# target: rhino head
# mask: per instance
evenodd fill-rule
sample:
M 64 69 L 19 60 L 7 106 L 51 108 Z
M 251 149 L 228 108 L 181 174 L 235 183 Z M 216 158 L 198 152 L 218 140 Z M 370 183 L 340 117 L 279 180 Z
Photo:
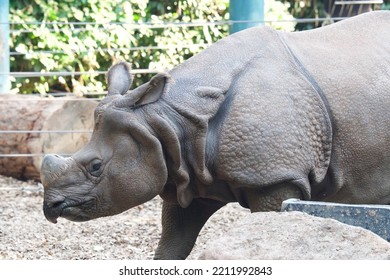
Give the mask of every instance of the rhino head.
M 158 140 L 140 120 L 141 113 L 123 108 L 135 108 L 152 103 L 159 99 L 166 89 L 169 78 L 168 74 L 158 74 L 147 83 L 128 93 L 132 80 L 129 64 L 122 62 L 113 66 L 108 72 L 108 95 L 95 110 L 95 126 L 89 143 L 82 149 L 70 157 L 65 158 L 57 155 L 46 155 L 43 160 L 41 168 L 41 180 L 44 187 L 44 199 L 43 208 L 45 216 L 49 221 L 56 223 L 58 217 L 63 217 L 73 221 L 84 221 L 100 217 L 114 215 L 150 200 L 161 192 L 167 180 L 167 170 L 162 148 Z

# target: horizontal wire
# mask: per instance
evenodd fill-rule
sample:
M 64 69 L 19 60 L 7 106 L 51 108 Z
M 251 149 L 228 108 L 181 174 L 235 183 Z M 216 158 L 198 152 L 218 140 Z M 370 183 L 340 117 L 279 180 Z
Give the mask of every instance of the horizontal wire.
M 30 186 L 12 187 L 0 187 L 0 191 L 20 191 L 37 192 L 43 192 L 43 185 L 40 183 L 36 183 L 36 185 L 34 186 L 28 185 Z
M 234 20 L 220 21 L 186 22 L 159 22 L 161 23 L 145 22 L 138 23 L 130 22 L 58 22 L 42 22 L 38 21 L 34 22 L 6 22 L 2 21 L 0 24 L 19 25 L 72 25 L 76 26 L 97 25 L 131 25 L 131 28 L 138 29 L 147 28 L 151 29 L 156 28 L 179 27 L 196 27 L 200 26 L 221 25 L 230 25 L 240 23 L 267 23 L 284 22 L 289 23 L 293 22 L 300 23 L 307 23 L 320 21 L 335 20 L 335 21 L 342 20 L 349 17 L 325 17 L 323 18 L 300 18 L 302 19 L 295 18 L 291 19 L 261 20 Z
M 80 98 L 80 96 L 78 93 L 72 92 L 50 92 L 44 94 L 44 97 L 50 96 L 53 97 L 65 97 L 69 96 L 70 97 L 75 96 L 73 97 L 79 97 L 79 100 L 86 100 L 85 99 L 86 98 Z M 107 95 L 107 91 L 104 91 L 100 92 L 95 92 L 79 93 L 82 94 L 82 97 L 88 96 L 103 95 Z M 39 93 L 31 93 L 30 95 L 43 96 Z M 87 100 L 101 100 L 98 98 L 89 98 Z M 68 100 L 66 99 L 57 99 L 60 100 Z M 74 99 L 77 100 L 78 100 L 77 98 Z
M 352 1 L 349 0 L 345 1 L 336 1 L 335 0 L 334 5 L 368 5 L 383 4 L 383 1 L 381 0 L 360 0 Z
M 155 28 L 178 27 L 192 27 L 212 25 L 224 25 L 233 24 L 237 22 L 243 22 L 241 21 L 210 21 L 188 22 L 161 22 L 157 23 L 149 22 L 141 22 L 137 23 L 131 22 L 87 22 L 89 21 L 83 22 L 62 22 L 58 21 L 52 22 L 42 22 L 38 21 L 34 22 L 4 22 L 3 20 L 0 24 L 19 25 L 72 25 L 76 26 L 99 25 L 130 25 L 131 28 L 138 29 L 146 28 L 150 29 Z M 262 22 L 260 21 L 244 21 L 247 22 Z
M 55 72 L 0 72 L 0 75 L 7 75 L 12 76 L 16 78 L 22 78 L 43 77 L 60 76 L 89 75 L 93 76 L 104 75 L 108 72 L 106 71 L 81 71 L 69 72 L 61 71 L 57 71 Z M 131 73 L 134 74 L 154 74 L 159 72 L 163 72 L 164 71 L 145 69 L 139 69 L 137 70 L 132 70 Z
M 75 133 L 81 133 L 79 134 L 86 133 L 92 133 L 92 130 L 0 130 L 0 134 L 26 134 L 30 133 L 39 134 L 47 134 L 54 133 L 58 134 Z
M 46 155 L 46 154 L 41 153 L 41 154 L 36 153 L 34 154 L 0 154 L 0 158 L 13 158 L 30 157 L 42 157 Z M 71 155 L 71 154 L 57 154 L 64 157 L 72 156 Z
M 96 92 L 88 92 L 84 93 L 80 92 L 48 92 L 43 94 L 35 92 L 26 94 L 16 94 L 10 93 L 0 94 L 0 99 L 5 102 L 8 101 L 34 101 L 34 99 L 24 98 L 19 96 L 29 96 L 38 98 L 41 98 L 41 101 L 101 101 L 101 98 L 97 97 L 91 97 L 94 96 L 103 96 L 107 95 L 107 91 L 100 91 Z M 7 97 L 6 99 L 2 99 L 3 95 Z
M 79 102 L 88 101 L 97 101 L 99 102 L 103 99 L 97 98 L 68 98 L 64 99 L 56 98 L 49 98 L 45 96 L 39 101 L 45 101 L 52 102 L 56 101 L 57 102 L 62 102 L 75 101 Z M 0 101 L 1 103 L 8 102 L 19 102 L 23 101 L 27 102 L 36 101 L 26 98 L 12 98 L 2 99 L 2 94 L 0 94 Z M 60 97 L 67 97 L 65 96 L 57 96 Z M 29 95 L 31 94 L 26 94 L 26 96 Z M 35 100 L 38 101 L 38 100 L 39 99 Z
M 330 20 L 337 21 L 349 18 L 347 17 L 326 17 L 324 18 L 312 18 L 300 19 L 256 20 L 233 20 L 225 21 L 203 22 L 177 22 L 155 23 L 140 23 L 118 22 L 109 22 L 105 23 L 93 22 L 0 22 L 0 24 L 17 25 L 72 25 L 76 26 L 99 25 L 130 25 L 129 29 L 137 30 L 138 29 L 159 29 L 180 27 L 183 28 L 191 27 L 212 26 L 217 26 L 239 24 L 251 23 L 258 24 L 286 23 L 301 23 L 322 22 Z M 11 29 L 9 33 L 32 33 L 38 29 Z M 72 33 L 87 31 L 91 31 L 90 29 L 84 28 L 73 28 Z M 60 29 L 49 29 L 50 32 L 58 32 Z
M 79 54 L 84 53 L 105 52 L 109 52 L 111 51 L 116 52 L 121 51 L 119 52 L 128 51 L 151 50 L 156 50 L 179 49 L 186 49 L 196 47 L 206 47 L 212 45 L 210 44 L 193 44 L 191 45 L 180 45 L 158 46 L 143 46 L 139 47 L 121 48 L 104 48 L 85 50 L 71 50 L 67 51 L 59 50 L 51 51 L 47 50 L 37 51 L 30 51 L 25 53 L 14 51 L 13 51 L 8 54 L 15 56 L 23 55 L 42 54 L 63 54 L 72 53 Z
M 128 26 L 126 28 L 131 30 L 146 29 L 162 29 L 179 27 L 184 28 L 193 27 L 216 26 L 231 25 L 235 23 L 239 23 L 243 21 L 236 21 L 226 22 L 220 21 L 222 22 L 206 22 L 194 23 L 196 22 L 188 23 L 167 23 L 165 26 L 164 23 L 147 24 L 143 24 L 125 23 L 127 22 L 121 23 L 120 22 L 114 23 L 91 23 L 87 22 L 84 24 L 79 24 L 71 23 L 68 25 L 76 25 L 74 26 L 83 25 L 124 25 Z M 31 33 L 37 31 L 40 27 L 35 28 L 37 29 L 11 29 L 9 33 L 18 33 L 16 34 L 25 33 Z M 91 31 L 91 29 L 85 28 L 72 28 L 72 33 L 88 31 Z M 50 32 L 61 32 L 59 27 L 56 29 L 52 28 L 47 30 Z M 111 27 L 105 27 L 103 28 L 98 28 L 98 30 L 109 30 Z M 42 23 L 36 25 L 50 25 L 47 23 Z M 67 25 L 64 23 L 59 23 L 55 25 Z M 3 24 L 8 24 L 4 22 Z M 21 22 L 17 24 L 22 24 Z M 93 28 L 96 29 L 96 27 Z

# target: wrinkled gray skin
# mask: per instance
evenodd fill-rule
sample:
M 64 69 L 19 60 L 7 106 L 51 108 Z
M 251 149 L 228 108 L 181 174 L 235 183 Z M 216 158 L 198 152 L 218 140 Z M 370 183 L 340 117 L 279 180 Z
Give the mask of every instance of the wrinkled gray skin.
M 90 142 L 81 150 L 69 158 L 47 155 L 42 164 L 42 182 L 44 186 L 44 213 L 48 220 L 55 223 L 60 216 L 77 222 L 116 214 L 145 202 L 158 195 L 163 198 L 162 225 L 162 236 L 155 254 L 155 259 L 182 259 L 188 256 L 202 227 L 210 216 L 227 203 L 236 201 L 253 211 L 279 210 L 282 200 L 293 197 L 309 200 L 325 200 L 348 203 L 367 203 L 390 204 L 390 12 L 373 12 L 316 30 L 296 33 L 282 33 L 266 27 L 252 28 L 227 37 L 165 74 L 158 74 L 147 83 L 129 92 L 132 80 L 128 64 L 123 62 L 113 66 L 108 73 L 109 96 L 102 101 L 95 112 L 95 128 Z

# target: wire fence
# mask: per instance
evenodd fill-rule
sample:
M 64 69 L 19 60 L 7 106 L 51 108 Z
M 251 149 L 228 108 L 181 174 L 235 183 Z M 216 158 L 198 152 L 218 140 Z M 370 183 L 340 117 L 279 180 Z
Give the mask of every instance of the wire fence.
M 108 28 L 113 25 L 126 25 L 131 28 L 136 29 L 147 28 L 151 29 L 162 28 L 170 28 L 177 27 L 182 28 L 225 25 L 231 25 L 235 23 L 281 23 L 285 22 L 306 23 L 330 23 L 346 19 L 343 17 L 336 18 L 317 18 L 288 20 L 252 21 L 232 21 L 200 22 L 148 23 L 137 24 L 122 22 L 26 22 L 0 22 L 0 24 L 9 24 L 14 27 L 10 30 L 11 33 L 22 33 L 33 32 L 42 25 L 48 25 L 53 26 L 53 32 L 57 31 L 59 26 L 70 25 L 74 26 L 73 32 L 79 32 L 86 30 L 87 26 L 102 26 L 102 28 Z M 9 72 L 11 73 L 0 72 L 0 75 L 8 75 L 17 78 L 47 77 L 56 76 L 95 75 L 105 75 L 107 71 L 88 71 L 68 72 L 64 71 L 58 72 L 43 72 Z M 33 130 L 19 129 L 16 127 L 9 130 L 0 130 L 0 139 L 10 135 L 21 134 L 35 135 L 38 134 L 85 134 L 90 135 L 92 130 L 71 130 L 67 129 L 45 130 Z M 102 49 L 74 50 L 74 54 L 81 55 L 90 52 L 126 51 L 145 50 L 157 50 L 173 48 L 190 48 L 194 45 L 171 45 L 167 46 L 146 46 L 112 49 Z M 68 96 L 75 97 L 67 100 L 76 100 L 74 101 L 92 100 L 99 101 L 101 97 L 107 93 L 105 91 L 84 94 L 89 99 L 79 99 L 76 94 L 71 92 L 65 92 L 47 93 L 51 98 L 44 98 L 49 102 L 63 102 L 63 100 L 55 97 Z M 25 158 L 42 157 L 43 153 L 0 153 L 0 160 L 6 158 Z M 38 51 L 25 53 L 17 51 L 10 52 L 10 56 L 26 56 L 34 54 L 61 54 L 67 52 L 59 50 L 40 50 Z M 29 102 L 30 100 L 21 98 L 16 95 L 13 98 L 1 99 L 1 93 L 0 98 L 1 102 L 19 102 L 17 103 Z M 133 69 L 132 74 L 151 74 L 159 72 L 153 69 Z M 199 44 L 197 45 L 205 48 L 210 44 Z M 14 26 L 23 26 L 19 29 Z M 32 94 L 36 96 L 42 96 L 39 94 Z
M 85 26 L 102 26 L 102 29 L 109 30 L 111 26 L 121 25 L 134 30 L 141 29 L 152 29 L 183 28 L 213 26 L 230 26 L 234 24 L 240 24 L 244 23 L 249 24 L 297 23 L 315 23 L 319 24 L 335 22 L 345 19 L 346 17 L 326 18 L 285 19 L 258 21 L 249 20 L 231 21 L 218 21 L 208 22 L 204 21 L 198 22 L 171 22 L 155 23 L 149 22 L 139 23 L 117 22 L 10 22 L 0 22 L 0 24 L 8 24 L 13 27 L 9 32 L 18 34 L 23 33 L 29 33 L 34 32 L 42 26 L 59 26 L 70 25 L 74 26 L 72 33 L 82 32 L 88 30 Z M 24 52 L 16 51 L 8 52 L 11 57 L 47 54 L 53 55 L 58 54 L 69 54 L 70 51 L 75 55 L 84 55 L 90 53 L 101 53 L 116 52 L 151 51 L 168 50 L 177 49 L 204 48 L 208 47 L 211 43 L 200 43 L 198 44 L 185 45 L 179 44 L 159 46 L 142 46 L 123 48 L 93 48 L 85 50 L 74 49 L 72 50 L 37 50 Z M 39 72 L 0 72 L 0 76 L 6 75 L 15 78 L 59 77 L 76 76 L 85 75 L 94 76 L 105 75 L 107 71 L 47 71 L 43 70 Z M 156 69 L 135 69 L 131 71 L 135 75 L 155 74 L 159 71 Z M 50 30 L 53 32 L 59 32 L 60 28 Z M 71 95 L 68 91 L 62 95 Z M 52 93 L 57 97 L 61 93 Z M 103 93 L 92 93 L 99 96 Z M 23 28 L 17 28 L 20 24 Z M 48 95 L 53 94 L 49 92 Z

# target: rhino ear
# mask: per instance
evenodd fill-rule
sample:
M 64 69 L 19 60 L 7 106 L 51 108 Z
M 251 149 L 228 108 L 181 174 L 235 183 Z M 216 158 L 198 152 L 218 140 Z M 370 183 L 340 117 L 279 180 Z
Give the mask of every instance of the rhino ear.
M 129 105 L 132 107 L 136 107 L 144 105 L 155 102 L 168 90 L 168 86 L 170 78 L 170 75 L 166 73 L 159 73 L 152 78 L 148 83 L 144 84 L 137 88 L 133 90 L 126 95 L 129 99 L 127 103 Z
M 132 77 L 130 72 L 131 68 L 130 64 L 125 62 L 119 62 L 111 67 L 107 73 L 108 93 L 107 95 L 124 94 L 128 91 L 132 83 Z

